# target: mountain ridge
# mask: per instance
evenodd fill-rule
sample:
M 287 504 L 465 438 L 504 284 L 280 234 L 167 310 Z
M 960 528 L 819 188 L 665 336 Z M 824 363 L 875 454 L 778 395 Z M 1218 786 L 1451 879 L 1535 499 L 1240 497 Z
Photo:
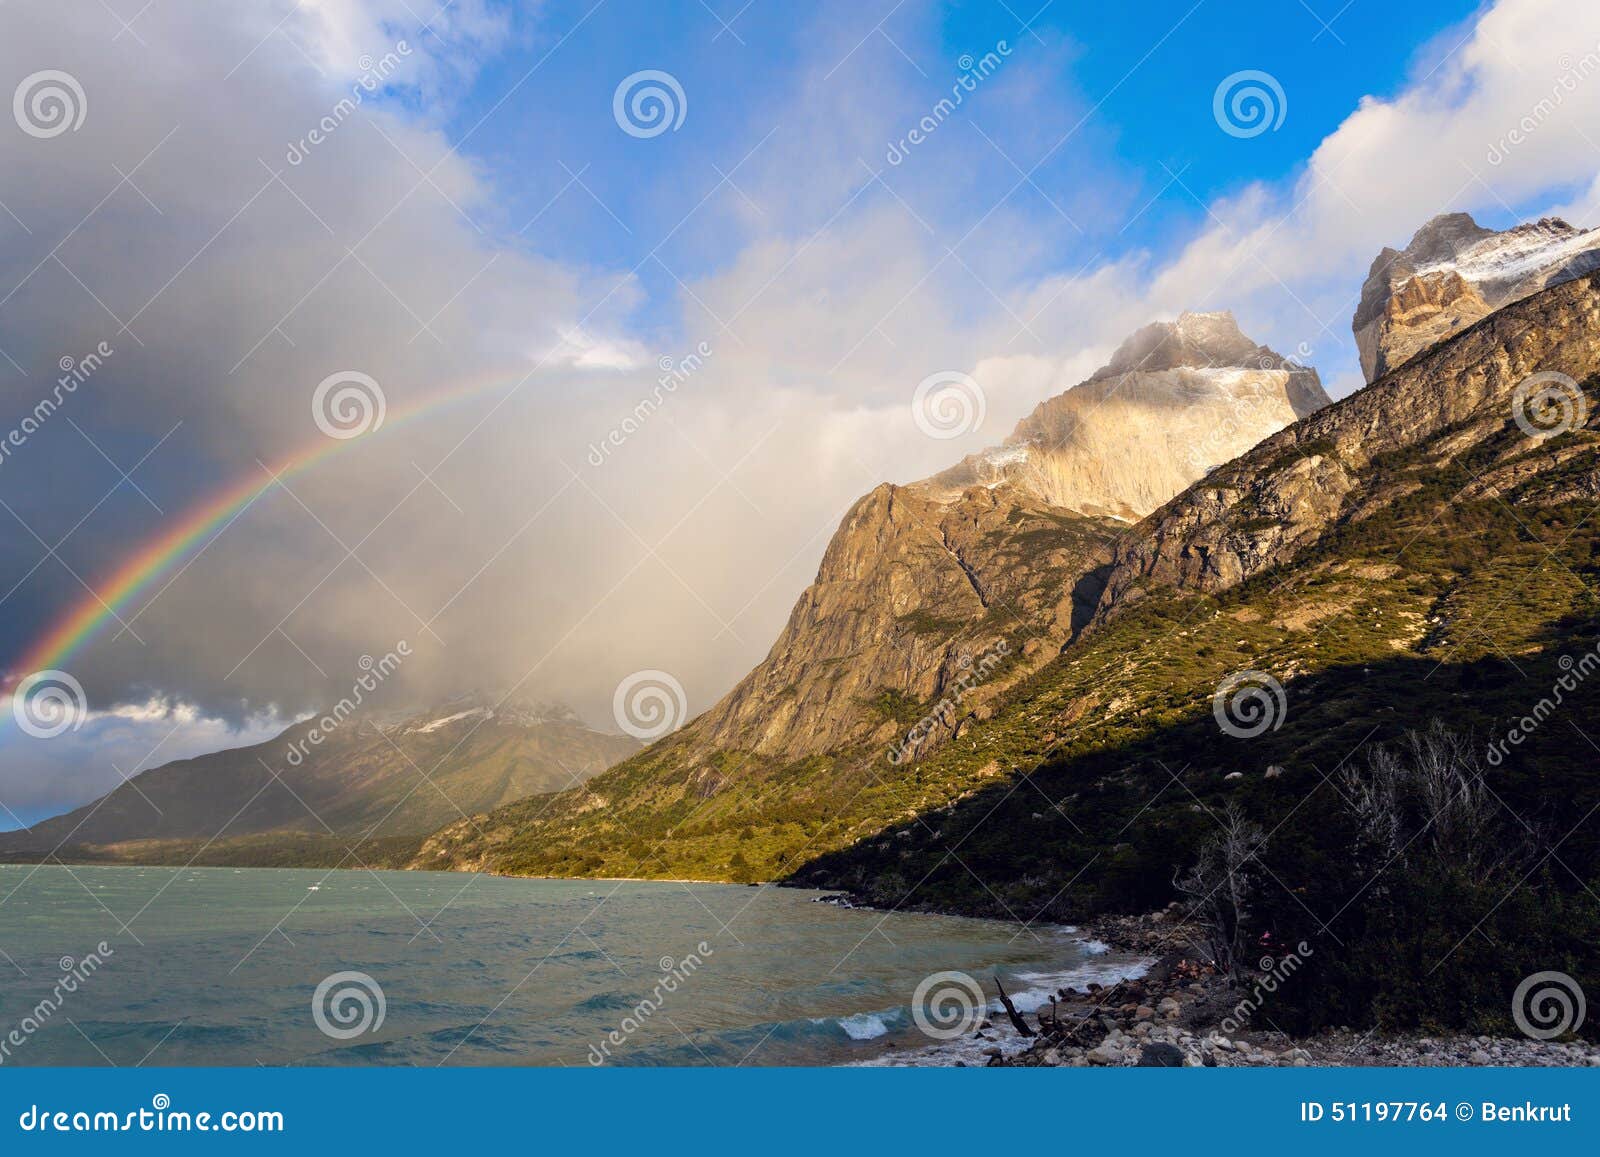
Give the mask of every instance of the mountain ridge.
M 1287 686 L 1337 658 L 1372 663 L 1480 645 L 1459 637 L 1464 606 L 1483 619 L 1472 627 L 1493 637 L 1508 631 L 1483 601 L 1496 587 L 1493 569 L 1473 579 L 1479 542 L 1525 534 L 1500 498 L 1559 513 L 1600 491 L 1595 435 L 1578 429 L 1547 440 L 1528 439 L 1513 420 L 1511 402 L 1524 376 L 1558 366 L 1577 381 L 1593 381 L 1600 366 L 1600 279 L 1590 275 L 1506 307 L 1375 384 L 1296 423 L 1177 495 L 1116 545 L 1089 623 L 1067 650 L 981 704 L 958 698 L 951 741 L 893 769 L 871 744 L 787 762 L 744 750 L 696 761 L 669 738 L 574 792 L 517 804 L 478 821 L 487 839 L 458 823 L 431 836 L 412 865 L 558 875 L 695 875 L 737 879 L 794 878 L 811 886 L 848 888 L 890 905 L 893 880 L 908 888 L 916 877 L 893 867 L 896 853 L 926 848 L 933 887 L 918 904 L 994 915 L 994 901 L 950 882 L 967 870 L 949 863 L 934 872 L 948 816 L 966 800 L 997 791 L 1023 812 L 985 852 L 983 879 L 1042 901 L 1067 878 L 1017 842 L 1062 804 L 1077 759 L 1167 720 L 1208 718 L 1204 709 L 1220 680 L 1241 668 L 1264 666 Z M 1414 570 L 1362 552 L 1363 535 L 1381 535 L 1420 556 Z M 1488 530 L 1436 544 L 1426 528 L 1469 517 Z M 1566 580 L 1540 595 L 1554 606 L 1588 607 L 1588 592 Z M 1054 836 L 1110 852 L 1087 835 L 1099 821 L 1082 813 Z M 1523 610 L 1534 636 L 1555 629 L 1559 617 L 1537 600 Z M 1062 767 L 1040 799 L 1039 767 Z M 1154 857 L 1190 853 L 1182 842 L 1148 851 Z M 1078 904 L 1094 893 L 1096 872 L 1085 879 Z M 1589 539 L 1579 534 L 1565 548 L 1586 552 Z M 1440 477 L 1460 475 L 1459 487 L 1441 490 Z M 1345 724 L 1328 720 L 1329 735 L 1347 735 Z M 1333 620 L 1342 632 L 1329 640 L 1321 632 Z M 1172 863 L 1150 877 L 1171 881 Z M 1453 464 L 1472 460 L 1476 476 Z
M 882 484 L 851 506 L 830 542 L 813 583 L 803 592 L 765 659 L 673 740 L 685 759 L 703 764 L 722 750 L 747 750 L 784 761 L 808 757 L 860 743 L 889 746 L 919 721 L 907 704 L 939 700 L 958 685 L 970 711 L 1054 654 L 1076 632 L 1098 595 L 1096 575 L 1128 522 L 1265 434 L 1328 402 L 1315 370 L 1292 362 L 1244 336 L 1230 312 L 1218 312 L 1153 323 L 1133 333 L 1095 375 L 1041 403 L 1002 445 L 914 484 Z M 943 720 L 926 721 L 913 748 L 919 752 L 950 737 Z M 974 687 L 965 674 L 987 655 L 987 677 Z
M 268 741 L 163 764 L 139 773 L 97 800 L 19 831 L 0 833 L 0 856 L 85 855 L 101 858 L 134 858 L 164 843 L 201 841 L 218 846 L 210 862 L 223 862 L 228 841 L 248 838 L 254 848 L 277 836 L 333 839 L 335 843 L 420 837 L 443 823 L 530 795 L 578 783 L 638 749 L 637 740 L 590 730 L 568 709 L 542 704 L 502 703 L 475 691 L 419 711 L 361 711 L 348 717 L 333 713 L 293 723 Z
M 1499 231 L 1480 226 L 1468 213 L 1442 213 L 1421 226 L 1403 251 L 1385 247 L 1371 265 L 1352 322 L 1363 372 L 1369 383 L 1507 304 L 1600 268 L 1600 230 L 1577 230 L 1559 217 L 1547 217 Z

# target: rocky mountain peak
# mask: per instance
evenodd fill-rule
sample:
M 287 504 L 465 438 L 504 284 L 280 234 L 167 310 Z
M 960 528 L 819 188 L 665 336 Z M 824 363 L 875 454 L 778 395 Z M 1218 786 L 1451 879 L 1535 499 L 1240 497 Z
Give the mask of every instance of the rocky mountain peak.
M 1007 484 L 1047 505 L 1082 514 L 1136 521 L 1206 473 L 1291 422 L 1329 404 L 1315 369 L 1294 363 L 1243 334 L 1231 312 L 1184 312 L 1175 320 L 1145 325 L 1120 344 L 1108 363 L 1083 382 L 1043 402 L 1016 427 L 1009 439 L 915 485 L 920 493 L 949 505 L 971 487 Z
M 1143 327 L 1122 343 L 1105 368 L 1036 407 L 1006 441 L 916 484 L 879 486 L 850 508 L 824 554 L 816 579 L 803 594 L 769 655 L 719 703 L 665 744 L 682 766 L 706 767 L 714 752 L 751 752 L 781 762 L 867 743 L 911 760 L 949 737 L 959 725 L 951 707 L 919 722 L 913 706 L 960 699 L 969 713 L 1059 652 L 1098 597 L 1098 573 L 1116 536 L 1208 472 L 1329 401 L 1313 369 L 1292 363 L 1243 335 L 1230 312 L 1191 313 Z
M 1579 230 L 1558 217 L 1546 217 L 1501 231 L 1481 227 L 1467 212 L 1438 215 L 1420 228 L 1403 251 L 1385 247 L 1372 264 L 1352 323 L 1367 381 L 1374 381 L 1501 307 L 1600 267 L 1600 230 Z
M 1479 226 L 1469 213 L 1454 212 L 1437 215 L 1418 229 L 1404 251 L 1405 256 L 1414 264 L 1452 260 L 1470 246 L 1495 234 L 1493 230 Z
M 1231 311 L 1183 312 L 1175 321 L 1153 323 L 1142 327 L 1121 344 L 1104 367 L 1091 376 L 1091 380 L 1130 372 L 1145 371 L 1151 372 L 1182 367 L 1203 368 L 1222 366 L 1247 366 L 1261 349 L 1241 332 Z

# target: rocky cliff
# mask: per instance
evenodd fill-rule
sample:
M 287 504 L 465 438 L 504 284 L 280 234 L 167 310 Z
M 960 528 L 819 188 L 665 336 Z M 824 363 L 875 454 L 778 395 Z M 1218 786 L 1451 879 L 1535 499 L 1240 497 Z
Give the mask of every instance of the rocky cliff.
M 1548 428 L 1537 408 L 1563 405 L 1581 416 L 1587 405 L 1576 388 L 1549 381 L 1543 391 L 1526 389 L 1534 375 L 1560 374 L 1580 383 L 1600 366 L 1600 279 L 1590 274 L 1499 311 L 1420 360 L 1274 436 L 1174 499 L 1118 547 L 1096 616 L 1103 618 L 1156 587 L 1208 593 L 1225 590 L 1290 559 L 1341 520 L 1360 521 L 1418 484 L 1414 479 L 1370 470 L 1385 458 L 1421 450 L 1424 468 L 1443 469 L 1462 448 L 1479 446 L 1514 420 L 1537 430 Z M 1469 492 L 1481 497 L 1559 470 L 1539 501 L 1564 501 L 1597 493 L 1594 471 L 1566 472 L 1568 458 L 1593 462 L 1588 435 L 1574 442 L 1545 442 L 1525 436 L 1505 439 L 1485 462 Z
M 1085 580 L 1071 562 L 1054 588 L 1100 591 L 1092 616 L 1055 656 L 1047 652 L 991 700 L 959 699 L 958 734 L 892 769 L 878 747 L 850 747 L 791 762 L 706 745 L 691 727 L 569 793 L 522 802 L 434 834 L 413 865 L 559 875 L 659 875 L 748 879 L 795 878 L 812 887 L 851 889 L 881 904 L 1074 919 L 1093 906 L 1165 903 L 1173 874 L 1230 799 L 1249 798 L 1273 828 L 1280 819 L 1302 829 L 1293 839 L 1322 840 L 1321 805 L 1300 806 L 1361 746 L 1440 719 L 1464 732 L 1502 735 L 1572 662 L 1572 650 L 1600 639 L 1600 608 L 1591 592 L 1600 543 L 1592 512 L 1600 494 L 1600 436 L 1586 422 L 1600 378 L 1600 272 L 1508 305 L 1353 396 L 1315 412 L 1201 479 L 1110 544 L 1108 570 Z M 1573 802 L 1566 829 L 1600 803 L 1588 745 L 1554 724 L 1505 761 L 1530 770 L 1505 786 L 1531 808 Z M 852 513 L 826 569 L 848 585 L 853 566 L 872 574 L 882 528 L 935 511 L 886 488 Z M 1258 676 L 1271 713 L 1246 734 L 1218 726 L 1222 690 L 1243 674 Z M 813 589 L 774 656 L 804 677 L 797 651 L 837 593 Z M 951 602 L 972 598 L 1005 566 L 985 570 L 964 546 L 977 586 L 957 563 L 941 587 Z M 1016 485 L 995 486 L 994 501 L 1015 501 Z M 824 724 L 797 711 L 781 727 Z M 1600 705 L 1574 705 L 1573 722 Z M 751 696 L 748 727 L 762 719 Z
M 1148 325 L 1126 340 L 1105 366 L 1084 382 L 1040 404 L 1000 446 L 970 457 L 919 485 L 931 495 L 948 502 L 971 486 L 1008 482 L 1043 503 L 1085 514 L 1137 521 L 1214 466 L 1328 402 L 1315 370 L 1295 363 L 1243 336 L 1230 312 L 1182 314 L 1175 322 Z
M 1499 232 L 1479 226 L 1468 213 L 1441 214 L 1420 228 L 1404 250 L 1383 249 L 1370 268 L 1352 324 L 1366 380 L 1372 382 L 1501 307 L 1600 267 L 1600 230 L 1578 230 L 1558 218 L 1546 218 Z
M 1093 607 L 1110 545 L 1129 523 L 1148 513 L 1210 469 L 1329 402 L 1314 369 L 1292 363 L 1244 336 L 1226 312 L 1193 314 L 1143 328 L 1122 344 L 1109 363 L 1084 382 L 1041 404 L 1004 443 L 918 484 L 881 486 L 853 505 L 828 547 L 814 583 L 803 593 L 768 658 L 693 725 L 687 739 L 704 751 L 730 748 L 790 760 L 861 743 L 890 746 L 932 705 L 960 684 L 969 711 L 1057 652 Z M 942 724 L 919 738 L 919 748 L 955 729 Z M 980 687 L 963 676 L 988 657 Z

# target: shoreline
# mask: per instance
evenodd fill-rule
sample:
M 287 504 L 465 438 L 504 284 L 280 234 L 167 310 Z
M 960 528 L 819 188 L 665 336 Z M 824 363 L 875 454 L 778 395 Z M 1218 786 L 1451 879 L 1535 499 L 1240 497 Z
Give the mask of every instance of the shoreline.
M 1525 1037 L 1496 1037 L 1463 1031 L 1388 1034 L 1335 1025 L 1305 1036 L 1293 1036 L 1274 1028 L 1258 1004 L 1251 1006 L 1252 978 L 1229 985 L 1188 938 L 1167 925 L 1178 910 L 1174 907 L 1141 916 L 1106 916 L 1084 923 L 1080 931 L 1120 953 L 1145 955 L 1154 961 L 1140 976 L 1106 987 L 1090 983 L 1083 990 L 1061 989 L 1047 1011 L 1040 1007 L 1029 1026 L 1036 1035 L 1025 1038 L 1004 1016 L 987 1020 L 976 1034 L 995 1042 L 983 1051 L 989 1067 L 1600 1067 L 1600 1044 L 1581 1040 L 1543 1041 Z M 940 1066 L 936 1052 L 928 1049 L 924 1061 L 908 1054 L 908 1063 Z M 1262 960 L 1281 969 L 1294 955 L 1291 951 L 1278 961 Z M 1271 968 L 1254 979 L 1276 975 Z

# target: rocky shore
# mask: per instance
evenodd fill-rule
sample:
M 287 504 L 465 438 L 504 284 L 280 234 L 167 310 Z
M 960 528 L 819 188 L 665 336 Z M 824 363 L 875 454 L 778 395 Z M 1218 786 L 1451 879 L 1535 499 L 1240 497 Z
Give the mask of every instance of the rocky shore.
M 1105 987 L 1092 983 L 1081 989 L 1064 988 L 1031 1018 L 1019 1013 L 1035 1036 L 1023 1036 L 1004 1015 L 992 1017 L 976 1031 L 979 1038 L 995 1042 L 986 1052 L 990 1067 L 1075 1067 L 1098 1066 L 1188 1067 L 1418 1066 L 1600 1066 L 1600 1047 L 1588 1042 L 1539 1041 L 1523 1037 L 1384 1035 L 1343 1027 L 1296 1039 L 1272 1026 L 1267 1011 L 1251 998 L 1262 986 L 1287 980 L 1299 962 L 1293 950 L 1259 960 L 1255 976 L 1229 984 L 1180 930 L 1175 909 L 1139 917 L 1115 917 L 1097 922 L 1088 932 L 1118 950 L 1150 955 L 1156 960 L 1142 976 Z

